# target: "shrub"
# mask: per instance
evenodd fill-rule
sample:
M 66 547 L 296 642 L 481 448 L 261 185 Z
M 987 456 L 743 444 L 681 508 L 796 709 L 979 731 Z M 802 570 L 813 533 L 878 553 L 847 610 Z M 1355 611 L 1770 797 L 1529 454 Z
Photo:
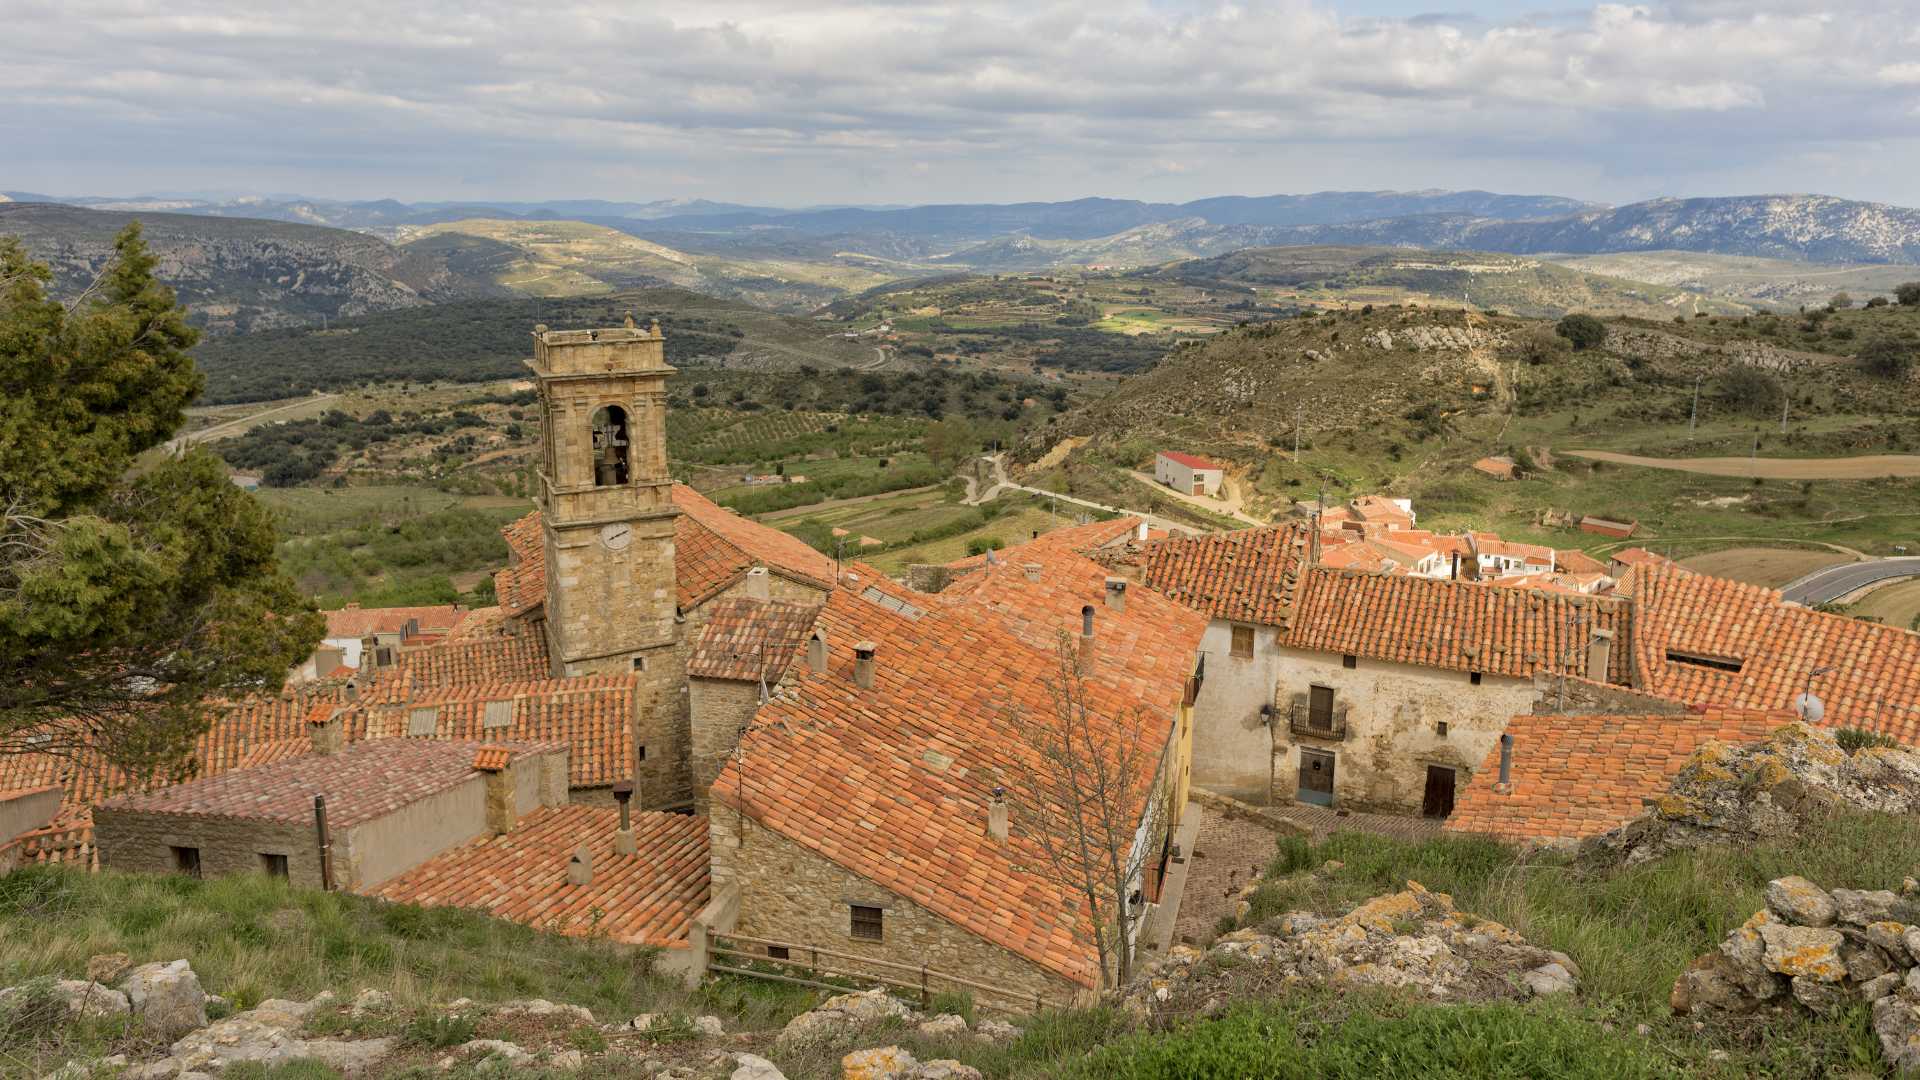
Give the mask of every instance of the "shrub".
M 1900 304 L 1910 306 L 1920 306 L 1920 281 L 1899 284 L 1893 291 L 1895 298 Z
M 1912 347 L 1888 338 L 1873 342 L 1862 349 L 1859 355 L 1861 365 L 1867 372 L 1884 378 L 1895 379 L 1905 378 L 1914 367 L 1914 356 Z
M 1835 731 L 1835 738 L 1843 750 L 1851 754 L 1863 749 L 1876 748 L 1892 748 L 1900 745 L 1896 739 L 1886 735 L 1855 728 L 1842 728 Z
M 1854 302 L 1849 293 L 1842 291 L 1836 293 L 1829 301 L 1828 310 L 1833 311 L 1850 309 Z
M 1576 350 L 1583 350 L 1597 347 L 1605 343 L 1608 328 L 1601 321 L 1590 315 L 1575 313 L 1563 317 L 1556 325 L 1555 330 L 1558 335 L 1568 340 Z
M 475 1039 L 477 1023 L 470 1015 L 448 1015 L 418 1016 L 408 1022 L 403 1030 L 403 1041 L 409 1045 L 433 1049 L 443 1049 L 464 1044 Z
M 1778 378 L 1769 373 L 1753 367 L 1741 365 L 1727 369 L 1715 381 L 1717 393 L 1721 400 L 1736 410 L 1765 415 L 1769 415 L 1779 408 L 1783 390 Z
M 1889 302 L 1885 296 L 1873 296 L 1866 301 L 1864 306 L 1869 309 L 1888 306 Z

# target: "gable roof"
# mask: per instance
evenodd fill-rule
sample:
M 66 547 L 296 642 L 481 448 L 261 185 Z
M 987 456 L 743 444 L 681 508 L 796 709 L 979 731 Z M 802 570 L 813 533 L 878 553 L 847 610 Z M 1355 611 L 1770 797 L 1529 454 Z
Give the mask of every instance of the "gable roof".
M 391 667 L 368 671 L 369 696 L 377 698 L 397 692 L 409 692 L 414 687 L 476 685 L 506 682 L 543 681 L 552 677 L 552 665 L 544 634 L 535 631 L 509 636 L 459 638 L 436 643 L 430 647 L 402 652 Z
M 506 834 L 480 838 L 441 853 L 379 886 L 372 895 L 398 903 L 466 908 L 566 935 L 604 935 L 613 941 L 671 947 L 685 944 L 692 920 L 709 900 L 708 821 L 700 816 L 641 811 L 631 815 L 638 855 L 619 855 L 612 849 L 620 818 L 618 809 L 570 805 L 535 809 Z M 572 854 L 584 842 L 592 858 L 593 877 L 587 885 L 572 885 L 566 875 Z
M 759 710 L 735 758 L 728 760 L 711 788 L 715 804 L 736 809 L 797 844 L 1056 974 L 1088 986 L 1095 982 L 1096 954 L 1081 919 L 1082 901 L 1047 866 L 1037 843 L 1023 833 L 1017 807 L 1011 839 L 1003 845 L 984 835 L 990 793 L 1016 761 L 1031 758 L 1022 717 L 1052 714 L 1049 678 L 1057 678 L 1058 656 L 1020 639 L 995 601 L 975 595 L 955 603 L 941 594 L 920 596 L 913 612 L 865 596 L 870 586 L 881 600 L 906 598 L 868 568 L 854 567 L 852 586 L 834 589 L 819 619 L 828 640 L 829 668 L 824 674 L 796 668 L 787 688 Z M 1093 722 L 1110 735 L 1121 732 L 1120 716 L 1142 715 L 1156 741 L 1169 737 L 1175 713 L 1155 706 L 1180 699 L 1185 679 L 1150 673 L 1139 683 L 1112 684 L 1096 670 L 1086 683 Z M 854 642 L 877 645 L 873 686 L 864 690 L 853 680 Z M 995 571 L 974 588 L 991 591 L 1007 583 L 1006 575 Z M 1035 615 L 1028 632 L 1038 633 L 1049 621 Z
M 1158 452 L 1159 456 L 1192 469 L 1203 470 L 1220 470 L 1222 466 L 1204 458 L 1182 452 L 1162 450 Z
M 430 687 L 392 696 L 346 712 L 348 739 L 421 741 L 498 740 L 519 743 L 564 743 L 569 749 L 569 782 L 572 787 L 602 787 L 633 776 L 636 765 L 632 739 L 638 678 L 630 673 L 523 682 L 479 683 Z M 434 709 L 432 736 L 411 736 L 415 710 Z M 488 703 L 511 703 L 503 725 L 491 727 L 486 724 Z
M 833 586 L 834 560 L 795 537 L 749 519 L 719 506 L 685 485 L 674 484 L 673 498 L 685 522 L 708 535 L 701 535 L 698 542 L 729 550 L 732 557 L 723 563 L 730 568 L 726 582 L 716 585 L 712 568 L 723 564 L 709 557 L 704 574 L 690 576 L 699 580 L 702 591 L 692 603 L 697 603 L 723 588 L 753 565 L 764 565 L 772 572 L 825 590 Z M 683 598 L 689 596 L 689 584 L 680 585 Z M 676 571 L 681 569 L 676 552 Z M 681 535 L 676 522 L 676 540 Z
M 1190 537 L 1170 537 L 1144 545 L 1138 579 L 1145 585 L 1190 608 L 1216 618 L 1281 626 L 1290 615 L 1297 581 L 1305 563 L 1309 528 L 1298 524 L 1283 525 Z
M 425 634 L 448 631 L 460 621 L 465 611 L 460 605 L 438 605 L 407 607 L 363 608 L 357 605 L 349 605 L 342 609 L 323 612 L 326 622 L 325 639 L 363 638 L 373 633 L 401 633 L 412 623 L 417 623 L 418 632 Z
M 517 616 L 545 603 L 545 556 L 541 512 L 535 509 L 500 530 L 510 550 L 509 564 L 495 573 L 496 601 L 507 616 Z
M 1632 647 L 1637 684 L 1667 697 L 1731 708 L 1790 709 L 1816 668 L 1834 668 L 1814 679 L 1812 689 L 1827 707 L 1821 726 L 1862 728 L 1886 734 L 1908 745 L 1920 745 L 1920 634 L 1785 603 L 1777 591 L 1693 572 L 1660 561 L 1634 567 L 1635 630 Z
M 484 744 L 476 742 L 445 742 L 421 739 L 356 744 L 329 755 L 315 754 L 112 799 L 100 805 L 98 811 L 257 819 L 292 824 L 311 822 L 317 793 L 327 796 L 329 822 L 343 828 L 385 815 L 474 778 L 474 755 Z M 515 744 L 510 747 L 515 760 L 562 747 L 552 745 Z
M 1038 547 L 1054 550 L 1069 551 L 1091 556 L 1103 550 L 1116 548 L 1138 533 L 1143 519 L 1136 517 L 1125 516 L 1104 520 L 1099 520 L 1050 530 L 1021 543 L 993 552 L 962 558 L 945 564 L 949 569 L 960 571 L 1001 563 L 1016 563 L 1023 560 L 1025 551 Z
M 687 675 L 696 677 L 777 683 L 811 630 L 820 606 L 733 596 L 715 605 L 701 634 L 691 648 L 687 662 Z
M 1579 595 L 1491 588 L 1480 583 L 1354 572 L 1318 567 L 1307 570 L 1301 585 L 1299 602 L 1281 641 L 1290 647 L 1362 656 L 1402 663 L 1522 677 L 1541 671 L 1584 673 L 1585 651 L 1593 629 L 1610 629 L 1621 642 L 1630 618 L 1625 602 Z M 1628 649 L 1612 648 L 1606 682 L 1627 681 Z
M 1794 720 L 1792 713 L 1739 710 L 1709 711 L 1703 714 L 1639 716 L 1514 716 L 1506 730 L 1513 738 L 1510 794 L 1497 792 L 1499 748 L 1495 746 L 1459 796 L 1445 831 L 1486 835 L 1507 841 L 1575 839 L 1604 833 L 1640 816 L 1645 800 L 1664 794 L 1693 753 L 1709 741 L 1748 742 L 1764 740 L 1773 730 Z

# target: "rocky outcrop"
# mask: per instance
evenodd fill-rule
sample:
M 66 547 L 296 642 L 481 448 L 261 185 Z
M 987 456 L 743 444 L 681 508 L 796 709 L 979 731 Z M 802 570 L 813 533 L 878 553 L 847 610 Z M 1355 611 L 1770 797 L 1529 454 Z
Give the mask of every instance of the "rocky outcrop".
M 71 1018 L 124 1016 L 130 1012 L 130 1004 L 125 994 L 96 982 L 81 980 L 49 980 L 0 989 L 0 1014 L 33 1007 L 35 1002 L 46 1002 L 50 1007 L 61 1009 Z
M 899 1045 L 856 1051 L 847 1055 L 842 1059 L 843 1080 L 983 1080 L 979 1071 L 956 1060 L 944 1059 L 921 1062 Z
M 1580 971 L 1569 956 L 1530 944 L 1513 929 L 1457 911 L 1450 897 L 1409 881 L 1405 891 L 1374 897 L 1338 918 L 1297 911 L 1223 936 L 1205 953 L 1180 945 L 1148 969 L 1125 994 L 1125 1006 L 1143 1020 L 1158 1012 L 1212 1011 L 1252 985 L 1266 990 L 1301 984 L 1347 989 L 1366 986 L 1402 988 L 1442 1002 L 1556 995 L 1575 992 Z
M 1768 883 L 1765 906 L 1727 937 L 1718 950 L 1701 956 L 1676 979 L 1669 1004 L 1681 1014 L 1744 1013 L 1790 1001 L 1823 1016 L 1859 1003 L 1870 1003 L 1874 1028 L 1887 1061 L 1896 1069 L 1920 1068 L 1920 883 L 1909 878 L 1901 891 L 1824 889 L 1802 877 L 1785 877 Z
M 1654 859 L 1674 851 L 1709 845 L 1748 845 L 1790 836 L 1810 817 L 1834 805 L 1891 813 L 1920 813 L 1920 753 L 1900 748 L 1868 748 L 1849 754 L 1827 730 L 1796 723 L 1781 727 L 1769 740 L 1748 744 L 1708 743 L 1697 750 L 1676 777 L 1668 793 L 1637 820 L 1581 844 L 1584 857 L 1633 863 Z
M 142 1025 L 154 1033 L 169 1038 L 178 1038 L 208 1024 L 207 997 L 188 961 L 182 959 L 167 963 L 150 963 L 134 968 L 118 988 L 126 994 L 132 1011 Z

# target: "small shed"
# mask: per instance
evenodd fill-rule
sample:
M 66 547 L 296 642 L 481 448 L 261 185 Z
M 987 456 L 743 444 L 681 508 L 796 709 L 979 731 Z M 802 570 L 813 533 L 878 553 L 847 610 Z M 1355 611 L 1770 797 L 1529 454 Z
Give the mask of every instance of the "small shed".
M 1637 532 L 1637 522 L 1623 522 L 1591 516 L 1582 516 L 1579 528 L 1585 532 L 1617 539 L 1629 539 Z
M 1155 479 L 1182 494 L 1215 496 L 1223 483 L 1224 471 L 1223 466 L 1196 456 L 1175 451 L 1160 451 L 1156 457 Z
M 1510 457 L 1500 455 L 1484 457 L 1475 462 L 1472 466 L 1475 470 L 1499 480 L 1517 480 L 1519 470 L 1516 462 Z

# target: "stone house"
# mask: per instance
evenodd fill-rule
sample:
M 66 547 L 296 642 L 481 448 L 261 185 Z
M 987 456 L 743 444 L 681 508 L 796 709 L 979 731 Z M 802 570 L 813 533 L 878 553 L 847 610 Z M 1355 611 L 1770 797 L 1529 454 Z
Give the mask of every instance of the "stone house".
M 784 683 L 796 657 L 813 630 L 822 605 L 778 601 L 750 596 L 731 597 L 712 605 L 704 631 L 695 642 L 688 661 L 690 708 L 691 766 L 696 812 L 707 812 L 710 787 L 757 710 Z
M 1160 451 L 1155 456 L 1155 480 L 1183 494 L 1213 496 L 1217 494 L 1223 484 L 1224 470 L 1222 466 L 1203 458 L 1177 451 Z
M 216 876 L 265 872 L 307 887 L 366 889 L 377 885 L 454 846 L 483 835 L 507 832 L 518 817 L 565 801 L 565 746 L 401 739 L 365 742 L 108 800 L 94 809 L 94 826 L 101 866 L 117 870 Z
M 1145 792 L 1128 853 L 1143 869 L 1127 901 L 1144 907 L 1154 902 L 1184 790 L 1194 657 L 1203 621 L 1160 598 L 1135 600 L 1097 565 L 1070 553 L 1028 550 L 1029 563 L 986 567 L 940 594 L 912 593 L 865 566 L 852 567 L 819 614 L 802 654 L 711 785 L 713 888 L 734 912 L 734 933 L 932 968 L 994 983 L 1013 999 L 1067 1000 L 1098 982 L 1097 960 L 1080 899 L 1048 862 L 1031 832 L 1043 819 L 1021 810 L 1020 764 L 1035 760 L 1026 733 L 1051 712 L 1063 662 L 1084 681 L 1092 722 L 1113 736 L 1140 723 L 1154 750 L 1138 759 L 1135 791 Z

